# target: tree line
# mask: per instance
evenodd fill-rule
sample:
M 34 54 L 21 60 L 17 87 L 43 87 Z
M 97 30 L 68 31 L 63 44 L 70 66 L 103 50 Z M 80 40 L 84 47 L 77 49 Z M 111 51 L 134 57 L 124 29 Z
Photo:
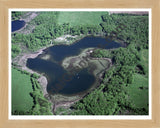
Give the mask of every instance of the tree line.
M 41 90 L 41 86 L 37 80 L 40 76 L 34 73 L 30 73 L 24 70 L 24 71 L 20 69 L 16 68 L 17 65 L 13 63 L 12 65 L 13 65 L 12 67 L 19 71 L 23 74 L 29 75 L 30 76 L 31 84 L 32 82 L 32 87 L 33 91 L 29 93 L 31 94 L 29 94 L 33 99 L 34 105 L 31 107 L 33 108 L 27 111 L 22 111 L 16 110 L 12 111 L 12 115 L 52 115 L 51 104 L 45 97 L 44 99 L 43 92 Z
M 53 40 L 60 36 L 68 34 L 71 35 L 78 35 L 82 34 L 85 35 L 90 34 L 94 35 L 97 34 L 102 33 L 102 30 L 100 25 L 86 25 L 72 26 L 71 27 L 69 23 L 65 23 L 61 25 L 57 22 L 59 12 L 41 12 L 40 15 L 39 15 L 28 24 L 32 24 L 36 27 L 35 28 L 32 32 L 32 33 L 27 34 L 17 33 L 16 32 L 12 34 L 12 43 L 15 45 L 19 44 L 17 43 L 21 43 L 24 45 L 30 50 L 34 51 L 44 46 L 46 46 L 50 44 Z M 14 54 L 14 51 L 13 52 Z
M 129 44 L 132 42 L 136 43 L 140 50 L 143 47 L 148 47 L 147 43 L 148 41 L 148 16 L 140 16 L 120 15 L 116 14 L 110 15 L 106 12 L 106 14 L 101 17 L 103 22 L 98 25 L 84 25 L 70 26 L 70 24 L 69 23 L 65 23 L 61 25 L 57 22 L 59 12 L 41 12 L 36 18 L 32 20 L 30 24 L 34 24 L 35 25 L 35 29 L 31 33 L 27 34 L 17 33 L 12 34 L 12 43 L 16 45 L 19 43 L 21 43 L 31 50 L 34 51 L 44 46 L 46 46 L 50 44 L 54 39 L 63 35 L 69 34 L 72 35 L 79 35 L 81 34 L 86 35 L 90 34 L 93 35 L 104 34 L 108 37 L 113 40 L 117 40 L 117 39 L 121 40 L 127 44 Z M 20 15 L 18 11 L 16 15 Z M 15 53 L 14 49 L 12 53 Z

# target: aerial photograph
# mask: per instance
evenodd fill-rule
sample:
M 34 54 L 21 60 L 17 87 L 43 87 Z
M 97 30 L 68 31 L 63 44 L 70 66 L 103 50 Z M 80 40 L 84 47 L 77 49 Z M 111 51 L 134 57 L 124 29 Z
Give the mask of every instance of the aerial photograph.
M 121 10 L 115 11 L 97 11 L 67 10 L 63 11 L 48 11 L 30 10 L 26 11 L 22 10 L 11 11 L 11 74 L 11 115 L 54 115 L 70 115 L 68 116 L 93 115 L 127 115 L 149 115 L 149 11 L 125 11 Z

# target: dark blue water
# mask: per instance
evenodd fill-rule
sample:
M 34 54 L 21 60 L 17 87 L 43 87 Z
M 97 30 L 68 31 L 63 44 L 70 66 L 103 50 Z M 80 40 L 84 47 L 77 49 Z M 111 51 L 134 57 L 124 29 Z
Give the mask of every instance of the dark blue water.
M 93 47 L 98 47 L 102 48 L 107 49 L 117 48 L 121 46 L 121 44 L 119 43 L 117 43 L 113 41 L 108 41 L 108 42 L 104 39 L 106 38 L 94 37 L 86 37 L 79 41 L 71 45 L 72 46 L 66 45 L 58 45 L 50 48 L 45 51 L 49 53 L 47 54 L 53 55 L 51 56 L 55 59 L 53 60 L 59 61 L 63 60 L 66 57 L 71 56 L 78 55 L 82 49 Z
M 12 27 L 11 25 L 12 30 L 11 31 L 13 32 L 18 30 L 25 26 L 25 21 L 21 20 L 15 20 L 17 21 L 12 21 Z
M 106 41 L 105 38 L 95 37 L 87 37 L 69 46 L 67 45 L 59 45 L 53 46 L 45 50 L 44 49 L 44 54 L 50 55 L 52 57 L 48 60 L 45 60 L 41 59 L 41 55 L 34 59 L 28 59 L 27 62 L 27 67 L 28 67 L 33 70 L 38 72 L 43 73 L 47 76 L 48 82 L 47 89 L 48 93 L 53 94 L 57 93 L 65 95 L 74 95 L 85 92 L 92 86 L 95 81 L 95 77 L 89 72 L 87 68 L 80 71 L 76 71 L 68 72 L 61 66 L 61 63 L 65 57 L 73 56 L 77 55 L 84 49 L 92 47 L 100 47 L 105 49 L 109 49 L 121 47 L 122 45 L 119 43 L 112 41 Z

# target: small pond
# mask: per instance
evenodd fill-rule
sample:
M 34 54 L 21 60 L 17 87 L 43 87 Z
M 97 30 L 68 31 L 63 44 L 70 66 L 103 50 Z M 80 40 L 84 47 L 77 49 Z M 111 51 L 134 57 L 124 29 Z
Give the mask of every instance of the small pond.
M 12 30 L 11 31 L 13 32 L 18 30 L 24 27 L 25 25 L 25 21 L 21 20 L 14 20 L 16 21 L 12 21 L 12 25 L 11 28 Z

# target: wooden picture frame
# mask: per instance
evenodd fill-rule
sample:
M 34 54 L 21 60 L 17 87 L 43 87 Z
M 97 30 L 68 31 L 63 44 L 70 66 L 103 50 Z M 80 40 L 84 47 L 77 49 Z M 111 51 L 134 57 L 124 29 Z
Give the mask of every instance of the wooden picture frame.
M 0 18 L 1 16 L 0 23 L 0 87 L 1 85 L 0 92 L 0 128 L 27 128 L 44 127 L 48 128 L 55 127 L 75 127 L 79 128 L 84 127 L 114 127 L 125 128 L 123 127 L 132 128 L 159 128 L 160 126 L 160 90 L 159 86 L 160 82 L 159 76 L 160 77 L 159 73 L 160 69 L 158 64 L 160 63 L 159 54 L 159 46 L 158 44 L 160 40 L 159 34 L 160 34 L 159 28 L 160 19 L 159 14 L 160 16 L 160 4 L 159 0 L 146 0 L 136 1 L 120 0 L 112 1 L 108 0 L 104 1 L 97 1 L 93 0 L 89 1 L 79 0 L 70 1 L 62 0 L 52 0 L 54 1 L 46 0 L 37 0 L 33 1 L 29 0 L 28 1 L 24 0 L 17 0 L 13 1 L 9 0 L 5 1 L 4 0 L 0 0 Z M 9 8 L 152 8 L 152 29 L 151 33 L 152 51 L 152 91 L 151 95 L 152 99 L 152 119 L 148 120 L 141 120 L 137 119 L 131 120 L 119 120 L 121 119 L 115 120 L 9 120 L 9 101 L 8 103 L 9 95 L 9 70 L 8 66 L 9 60 L 9 18 Z

